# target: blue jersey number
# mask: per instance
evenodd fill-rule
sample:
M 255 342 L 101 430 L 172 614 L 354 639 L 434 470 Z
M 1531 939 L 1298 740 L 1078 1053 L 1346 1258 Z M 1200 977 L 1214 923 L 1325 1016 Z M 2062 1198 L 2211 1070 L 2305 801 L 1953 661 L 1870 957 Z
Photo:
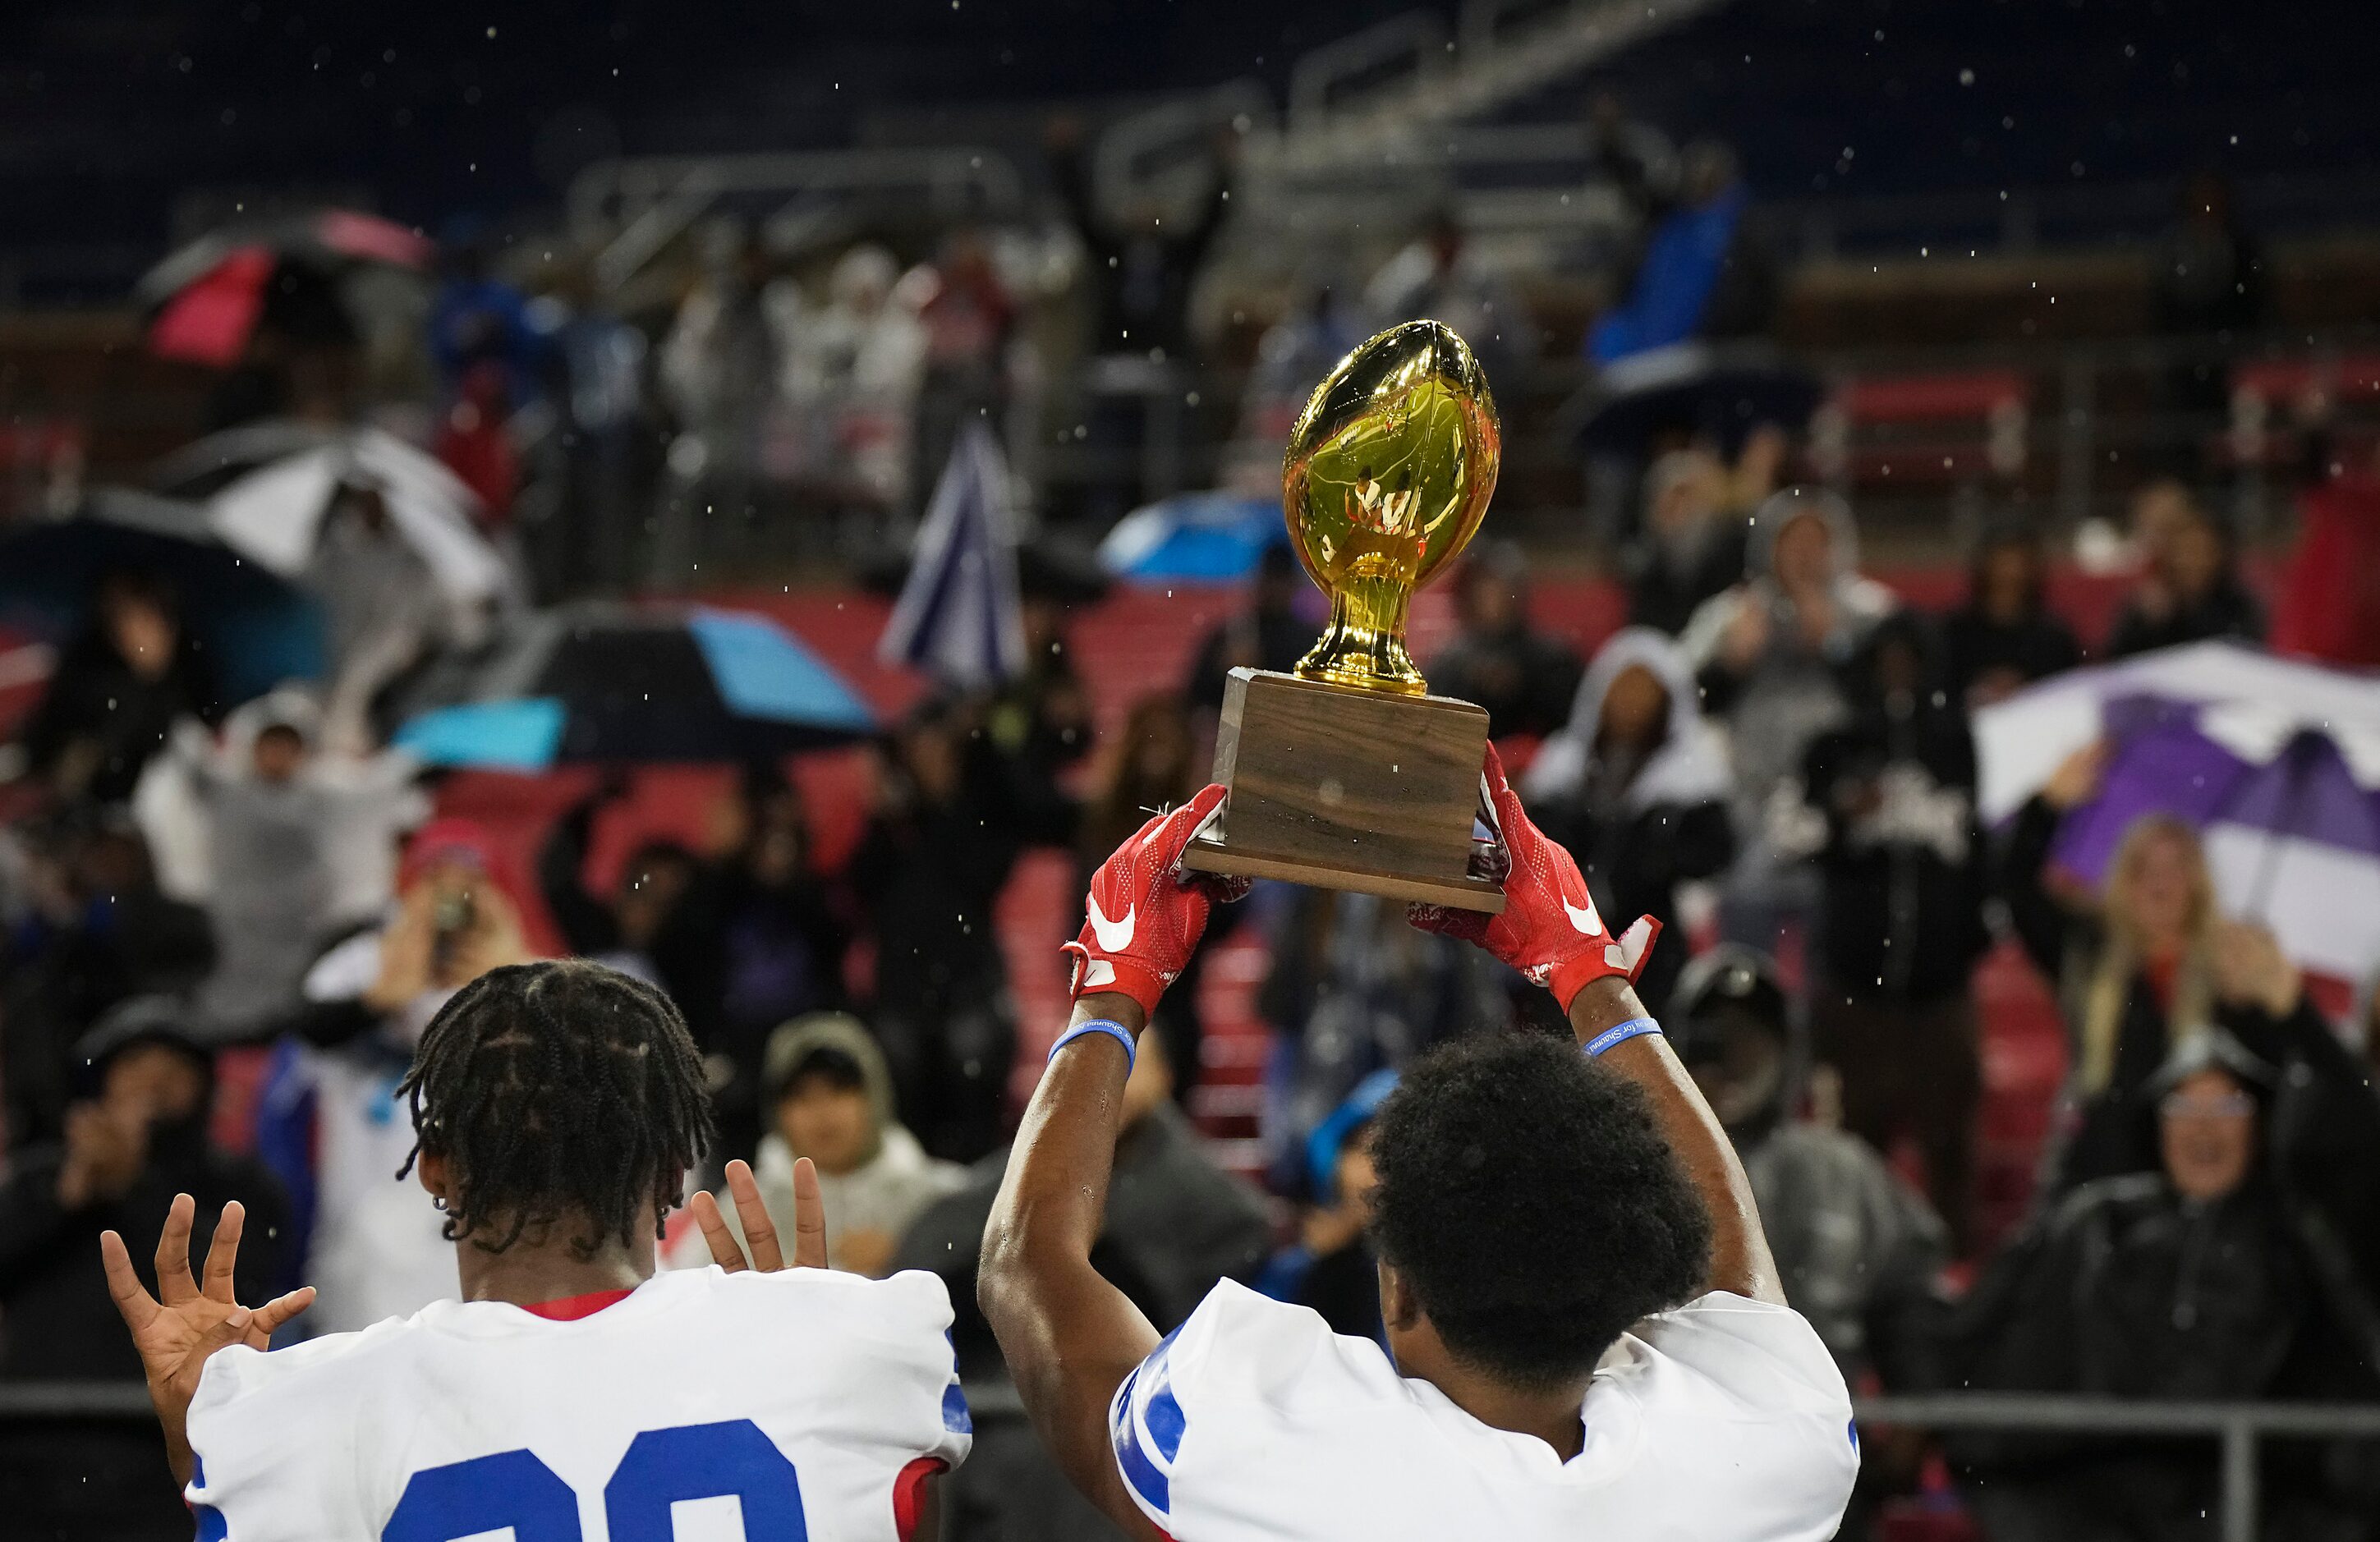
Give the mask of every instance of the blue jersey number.
M 795 1467 L 752 1421 L 743 1419 L 644 1432 L 637 1436 L 603 1489 L 612 1542 L 674 1542 L 672 1506 L 679 1501 L 730 1497 L 739 1500 L 746 1536 L 807 1542 L 807 1526 Z M 577 1497 L 543 1462 L 524 1449 L 423 1470 L 411 1477 L 382 1535 L 382 1542 L 446 1542 L 511 1527 L 516 1542 L 582 1542 Z

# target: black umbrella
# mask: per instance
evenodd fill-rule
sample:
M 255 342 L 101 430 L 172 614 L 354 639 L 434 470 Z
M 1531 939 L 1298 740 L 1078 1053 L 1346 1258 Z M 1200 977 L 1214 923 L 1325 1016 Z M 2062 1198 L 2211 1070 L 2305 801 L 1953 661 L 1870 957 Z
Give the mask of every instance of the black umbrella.
M 17 521 L 0 538 L 0 619 L 56 641 L 77 633 L 100 580 L 115 572 L 154 574 L 175 587 L 187 625 L 209 653 L 228 701 L 244 700 L 285 679 L 319 676 L 323 659 L 320 613 L 297 587 L 222 543 L 198 504 L 128 490 L 96 489 L 67 517 Z
M 780 625 L 750 613 L 698 608 L 650 610 L 594 602 L 531 615 L 478 660 L 452 662 L 413 694 L 410 716 L 394 738 L 431 764 L 537 771 L 565 762 L 754 762 L 861 739 L 877 731 L 873 711 L 843 678 Z
M 333 209 L 235 224 L 212 233 L 175 252 L 141 278 L 134 297 L 152 311 L 148 334 L 152 352 L 223 369 L 237 362 L 259 324 L 269 320 L 285 334 L 310 341 L 347 342 L 354 332 L 339 281 L 363 267 L 418 272 L 427 269 L 435 249 L 425 237 L 385 219 L 350 210 Z

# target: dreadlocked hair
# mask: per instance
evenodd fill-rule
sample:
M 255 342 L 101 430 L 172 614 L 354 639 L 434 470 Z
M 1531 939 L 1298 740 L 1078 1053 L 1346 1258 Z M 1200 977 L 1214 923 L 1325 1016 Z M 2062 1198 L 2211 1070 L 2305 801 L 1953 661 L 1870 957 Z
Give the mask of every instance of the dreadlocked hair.
M 581 959 L 499 966 L 463 988 L 430 1022 L 396 1094 L 407 1100 L 417 1142 L 397 1176 L 403 1178 L 425 1153 L 447 1162 L 451 1173 L 444 1236 L 501 1253 L 528 1233 L 541 1237 L 566 1215 L 584 1216 L 593 1233 L 571 1239 L 574 1252 L 584 1259 L 613 1237 L 632 1247 L 644 1204 L 663 1217 L 674 1206 L 683 1177 L 710 1144 L 714 1132 L 702 1061 L 680 1012 L 662 991 L 624 973 Z

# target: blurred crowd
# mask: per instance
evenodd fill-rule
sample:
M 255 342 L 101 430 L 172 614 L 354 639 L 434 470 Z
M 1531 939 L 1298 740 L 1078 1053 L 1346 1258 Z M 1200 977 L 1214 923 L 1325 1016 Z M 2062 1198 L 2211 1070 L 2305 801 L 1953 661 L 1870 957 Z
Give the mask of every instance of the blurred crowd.
M 1616 550 L 1627 624 L 1585 655 L 1542 613 L 1522 551 L 1488 543 L 1453 577 L 1453 635 L 1422 662 L 1434 690 L 1481 704 L 1537 820 L 1575 853 L 1605 915 L 1668 922 L 1641 988 L 1743 1154 L 1790 1292 L 1863 1391 L 1994 1389 L 2155 1399 L 2380 1400 L 2380 1012 L 2325 1014 L 2285 945 L 2216 884 L 2198 830 L 2159 816 L 2130 829 L 2095 892 L 2074 885 L 2052 856 L 2062 821 L 2099 793 L 2107 749 L 2077 754 L 2000 829 L 1980 814 L 1973 712 L 2077 666 L 2208 638 L 2260 643 L 2266 622 L 2207 486 L 2153 480 L 2131 503 L 2132 580 L 2107 635 L 2084 642 L 2050 602 L 2050 535 L 2014 515 L 1981 527 L 1956 606 L 1921 611 L 1864 569 L 1854 510 L 1838 494 L 1788 480 L 1799 449 L 1779 428 L 1714 437 L 1687 426 L 1646 447 Z M 1108 720 L 1093 710 L 1063 587 L 1025 584 L 1023 673 L 989 687 L 933 690 L 864 750 L 857 839 L 825 860 L 808 780 L 783 761 L 738 766 L 696 841 L 641 835 L 606 857 L 598 832 L 634 801 L 625 775 L 582 775 L 521 829 L 458 816 L 371 707 L 388 655 L 435 656 L 487 617 L 417 602 L 431 586 L 385 543 L 389 515 L 363 485 L 344 489 L 312 585 L 334 621 L 333 686 L 230 699 L 171 579 L 133 568 L 104 576 L 18 736 L 0 844 L 0 1379 L 131 1380 L 138 1367 L 103 1291 L 95 1236 L 111 1226 L 145 1257 L 176 1191 L 249 1206 L 243 1299 L 302 1281 L 322 1292 L 301 1331 L 357 1328 L 455 1292 L 452 1252 L 423 1194 L 395 1178 L 412 1138 L 394 1089 L 428 1018 L 481 972 L 552 948 L 601 960 L 666 989 L 709 1058 L 726 1157 L 747 1157 L 784 1225 L 796 1156 L 821 1172 L 834 1266 L 871 1275 L 920 1267 L 949 1278 L 979 1439 L 952 1494 L 953 1536 L 1108 1535 L 1001 1404 L 999 1352 L 972 1307 L 974 1257 L 1013 1125 L 1022 1026 L 1002 941 L 1004 895 L 1026 852 L 1066 852 L 1085 873 L 1147 817 L 1202 784 L 1227 671 L 1292 668 L 1317 629 L 1295 560 L 1270 546 L 1232 613 Z M 551 598 L 628 584 L 696 509 L 850 553 L 915 516 L 966 421 L 1012 422 L 1047 368 L 1033 307 L 1080 282 L 1093 312 L 1076 440 L 1131 448 L 1194 351 L 1194 283 L 1232 183 L 1227 134 L 1200 211 L 1094 211 L 1080 129 L 1058 123 L 1049 139 L 1068 240 L 955 227 L 921 261 L 864 240 L 805 264 L 722 225 L 655 340 L 566 284 L 535 296 L 496 275 L 484 244 L 454 243 L 430 324 L 435 454 L 471 492 L 516 591 Z M 1409 1057 L 1451 1036 L 1545 1024 L 1542 994 L 1372 897 L 1267 885 L 1220 920 L 1135 1063 L 1099 1265 L 1165 1329 L 1225 1276 L 1315 1307 L 1342 1333 L 1379 1335 L 1366 1208 L 1369 1118 Z M 1958 1483 L 1992 1539 L 2211 1536 L 2216 1466 L 2185 1445 L 1876 1431 L 1849 1535 L 1863 1535 L 1901 1495 Z M 1639 212 L 1636 257 L 1583 346 L 1595 363 L 1761 327 L 1775 285 L 1725 149 L 1669 143 L 1605 103 L 1594 115 L 1599 171 Z M 1259 344 L 1231 464 L 1261 483 L 1313 382 L 1378 322 L 1440 317 L 1499 372 L 1541 350 L 1529 314 L 1442 211 L 1363 285 L 1317 280 Z M 2058 1001 L 2070 1066 L 2022 1222 L 1987 1225 L 1976 1174 L 1985 1071 L 1977 967 L 1996 947 L 2022 950 Z M 1192 1117 L 1212 1026 L 1198 973 L 1220 949 L 1254 947 L 1266 1041 L 1257 1160 L 1227 1165 Z M 2369 1539 L 2380 1500 L 2371 1446 L 2313 1441 L 2273 1456 L 2273 1536 Z M 329 354 L 283 342 L 225 382 L 220 425 L 354 411 Z M 1085 517 L 1111 519 L 1148 492 L 1129 454 Z
M 1759 335 L 1776 317 L 1780 277 L 1730 151 L 1712 140 L 1678 149 L 1605 94 L 1590 104 L 1591 175 L 1614 212 L 1594 239 L 1560 261 L 1609 300 L 1587 334 L 1536 315 L 1524 272 L 1476 238 L 1456 200 L 1432 197 L 1387 246 L 1325 253 L 1276 276 L 1260 308 L 1245 309 L 1208 282 L 1240 178 L 1242 129 L 1226 124 L 1196 144 L 1161 197 L 1102 185 L 1096 134 L 1070 114 L 1048 121 L 1025 209 L 1002 219 L 752 221 L 728 209 L 713 213 L 623 284 L 600 254 L 457 218 L 407 284 L 359 287 L 352 254 L 325 269 L 285 257 L 207 393 L 203 425 L 216 436 L 260 425 L 386 425 L 433 452 L 468 493 L 471 516 L 516 560 L 519 588 L 536 599 L 681 585 L 720 567 L 880 562 L 913 531 L 964 424 L 988 422 L 1038 497 L 1037 516 L 1087 540 L 1148 501 L 1208 485 L 1269 497 L 1289 428 L 1313 383 L 1353 346 L 1383 326 L 1427 315 L 1470 341 L 1511 410 L 1529 410 L 1549 359 L 1564 380 L 1682 344 Z M 424 323 L 385 297 L 417 292 Z
M 2015 523 L 1985 535 L 1957 609 L 1925 614 L 1860 571 L 1854 521 L 1840 501 L 1691 444 L 1648 467 L 1625 625 L 1585 659 L 1534 620 L 1526 563 L 1491 545 L 1458 574 L 1455 634 L 1425 662 L 1435 687 L 1484 705 L 1539 820 L 1576 853 L 1603 910 L 1670 920 L 1643 983 L 1751 1168 L 1789 1288 L 1862 1388 L 2070 1390 L 2148 1398 L 2370 1398 L 2380 1362 L 2380 1016 L 2325 1017 L 2278 941 L 2216 890 L 2196 830 L 2155 815 L 2127 832 L 2097 893 L 2077 892 L 2050 858 L 2061 820 L 2097 793 L 2107 749 L 2073 756 L 2000 832 L 1982 826 L 1969 713 L 2086 657 L 2046 598 L 2043 540 Z M 1002 892 L 1029 848 L 1070 850 L 1085 871 L 1146 816 L 1196 790 L 1225 670 L 1290 667 L 1313 633 L 1297 568 L 1276 550 L 1236 610 L 1190 650 L 1180 688 L 1143 696 L 1100 740 L 1059 601 L 1028 597 L 1029 672 L 992 691 L 930 694 L 868 751 L 864 828 L 847 857 L 821 864 L 801 780 L 778 764 L 745 767 L 707 816 L 708 842 L 639 839 L 595 882 L 590 836 L 628 783 L 582 777 L 519 862 L 500 830 L 434 810 L 436 783 L 405 750 L 326 747 L 321 711 L 294 687 L 223 710 L 161 582 L 111 577 L 23 732 L 25 814 L 0 834 L 0 1068 L 9 1152 L 0 1199 L 0 1375 L 40 1379 L 130 1377 L 134 1363 L 100 1284 L 95 1233 L 112 1225 L 145 1247 L 177 1189 L 270 1219 L 242 1257 L 261 1281 L 317 1284 L 316 1329 L 356 1328 L 455 1288 L 435 1212 L 395 1176 L 411 1138 L 392 1090 L 428 1017 L 459 986 L 552 940 L 667 988 L 710 1057 L 727 1155 L 752 1158 L 773 1204 L 790 1207 L 793 1158 L 820 1166 L 837 1268 L 932 1268 L 969 1303 L 975 1239 L 1000 1174 L 1020 1030 L 999 929 Z M 1264 887 L 1217 927 L 1208 950 L 1256 939 L 1269 961 L 1257 1002 L 1269 1032 L 1259 1186 L 1222 1168 L 1184 1110 L 1205 1065 L 1198 964 L 1148 1030 L 1111 1205 L 1109 1263 L 1156 1321 L 1175 1322 L 1223 1275 L 1310 1304 L 1347 1333 L 1378 1333 L 1364 1208 L 1365 1129 L 1404 1060 L 1445 1038 L 1541 1017 L 1540 993 L 1367 896 Z M 2058 995 L 2071 1061 L 2027 1220 L 1987 1234 L 1975 1205 L 1982 1063 L 1975 969 L 1998 934 L 2023 950 Z M 1974 1437 L 1950 1446 L 1996 1537 L 2069 1536 L 2097 1516 L 2191 1516 L 2209 1501 L 2209 1466 L 2181 1454 Z M 2255 634 L 2260 622 L 2216 521 L 2186 486 L 2157 483 L 2135 504 L 2141 570 L 2106 652 Z M 960 1490 L 985 1524 L 1071 1504 L 1021 1429 L 1013 1451 L 996 1421 Z M 2322 1447 L 2280 1488 L 2309 1519 L 2370 1512 L 2369 1462 Z M 1864 1507 L 1921 1481 L 1916 1441 L 1874 1446 Z M 997 1350 L 962 1307 L 961 1364 L 973 1383 L 998 1385 Z M 212 1083 L 232 1063 L 250 1084 L 229 1129 Z M 164 779 L 188 790 L 181 806 L 140 796 Z M 160 844 L 200 880 L 166 881 Z

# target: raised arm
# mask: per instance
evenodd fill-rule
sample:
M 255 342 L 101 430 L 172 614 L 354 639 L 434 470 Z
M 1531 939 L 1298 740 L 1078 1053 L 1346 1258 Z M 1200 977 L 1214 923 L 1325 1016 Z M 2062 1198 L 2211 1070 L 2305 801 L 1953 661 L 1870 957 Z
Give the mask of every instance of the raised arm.
M 1996 856 L 1995 882 L 2019 940 L 2036 967 L 2056 985 L 2074 918 L 2046 886 L 2046 870 L 2062 820 L 2069 813 L 2097 795 L 2112 754 L 2107 742 L 2101 739 L 2078 750 L 2063 760 L 2037 794 L 2020 808 Z
M 1658 1033 L 1630 1038 L 1602 1051 L 1603 1062 L 1646 1091 L 1664 1134 L 1704 1201 L 1712 1221 L 1711 1265 L 1703 1287 L 1783 1305 L 1786 1300 L 1757 1212 L 1751 1186 L 1732 1145 L 1682 1063 Z M 1614 1027 L 1650 1016 L 1625 979 L 1603 979 L 1585 987 L 1572 1002 L 1568 1014 L 1578 1041 L 1585 1047 Z
M 1126 1296 L 1091 1267 L 1090 1253 L 1101 1229 L 1124 1086 L 1147 1015 L 1180 971 L 1203 930 L 1214 895 L 1205 884 L 1184 884 L 1179 857 L 1189 837 L 1223 800 L 1223 788 L 1210 785 L 1184 807 L 1150 820 L 1093 877 L 1085 931 L 1067 950 L 1074 957 L 1075 1010 L 1023 1120 L 982 1244 L 978 1296 L 1037 1431 L 1075 1487 L 1129 1536 L 1155 1542 L 1161 1536 L 1127 1496 L 1110 1443 L 1107 1411 L 1119 1385 L 1159 1343 L 1158 1331 Z
M 1710 1270 L 1703 1287 L 1781 1305 L 1785 1301 L 1744 1172 L 1718 1120 L 1660 1034 L 1632 984 L 1658 932 L 1658 922 L 1642 917 L 1616 939 L 1609 934 L 1571 854 L 1538 832 L 1512 789 L 1492 745 L 1484 769 L 1488 801 L 1511 863 L 1504 912 L 1493 917 L 1423 905 L 1413 908 L 1416 926 L 1473 941 L 1556 995 L 1583 1050 L 1645 1090 L 1662 1130 L 1709 1211 L 1713 1232 Z

